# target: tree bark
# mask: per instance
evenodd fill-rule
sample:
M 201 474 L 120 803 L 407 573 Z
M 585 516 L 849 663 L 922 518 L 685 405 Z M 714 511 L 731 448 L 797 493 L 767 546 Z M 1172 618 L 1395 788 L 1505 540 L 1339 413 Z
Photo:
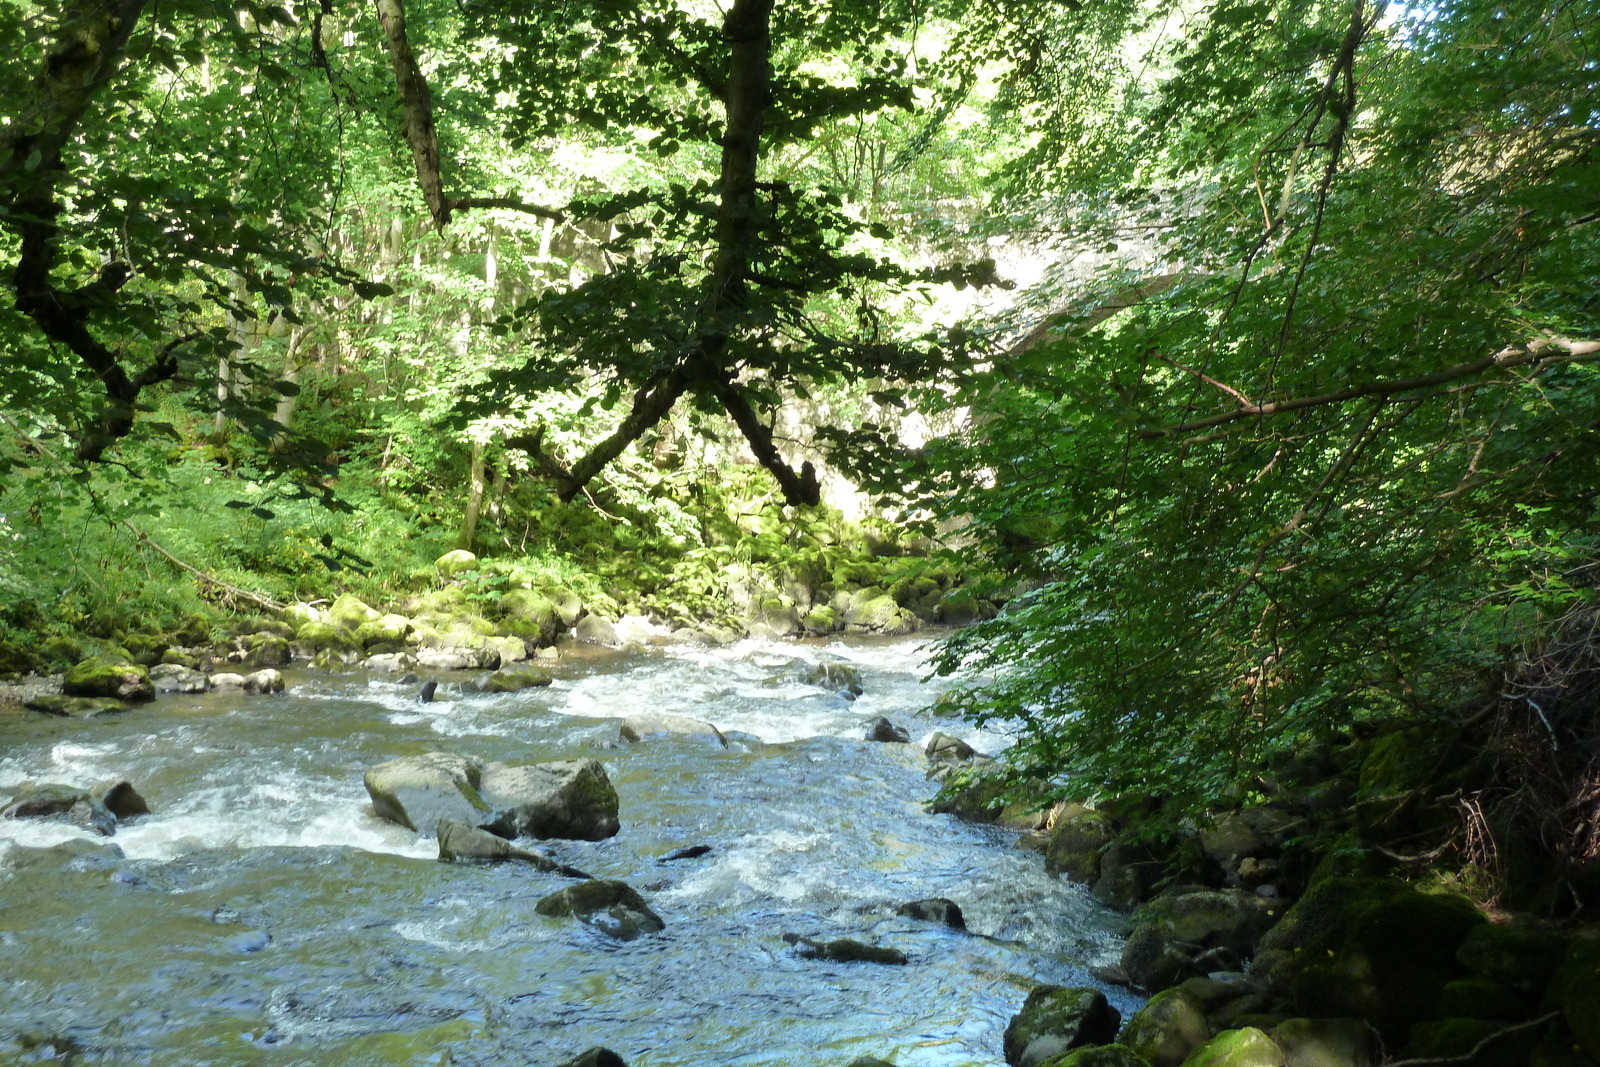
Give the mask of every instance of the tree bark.
M 113 351 L 99 341 L 87 325 L 91 310 L 115 295 L 131 276 L 131 269 L 117 261 L 107 264 L 99 278 L 76 290 L 57 289 L 53 279 L 60 207 L 55 193 L 65 173 L 62 156 L 94 98 L 117 73 L 146 0 L 82 0 L 68 8 L 61 21 L 62 29 L 25 95 L 30 122 L 0 126 L 0 204 L 9 227 L 19 236 L 19 256 L 11 278 L 18 309 L 31 318 L 44 335 L 76 354 L 106 391 L 93 424 L 82 431 L 76 453 L 79 459 L 92 462 L 133 427 L 137 397 L 145 387 L 172 378 L 177 370 L 175 349 L 196 335 L 180 338 L 161 349 L 149 365 L 132 374 Z
M 469 495 L 464 514 L 462 528 L 456 544 L 456 548 L 470 551 L 476 535 L 486 488 L 485 465 L 485 445 L 480 441 L 475 440 L 472 444 Z
M 404 9 L 401 0 L 376 0 L 377 15 L 384 32 L 390 54 L 402 111 L 404 132 L 412 153 L 421 191 L 435 223 L 441 230 L 449 223 L 451 206 L 443 193 L 440 155 L 429 87 L 412 50 L 406 30 Z

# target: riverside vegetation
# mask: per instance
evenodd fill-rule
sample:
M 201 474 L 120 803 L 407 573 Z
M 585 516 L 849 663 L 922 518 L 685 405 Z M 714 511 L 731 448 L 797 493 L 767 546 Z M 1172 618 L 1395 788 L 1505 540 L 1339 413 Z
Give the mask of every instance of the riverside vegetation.
M 294 5 L 77 0 L 0 12 L 0 244 L 11 301 L 0 313 L 0 666 L 38 715 L 103 717 L 160 689 L 274 689 L 294 656 L 327 670 L 478 672 L 485 687 L 537 687 L 557 642 L 729 641 L 747 633 L 800 639 L 945 627 L 931 669 L 952 682 L 937 711 L 1005 729 L 1013 743 L 993 759 L 946 735 L 927 742 L 938 812 L 1011 826 L 1051 869 L 1133 916 L 1122 959 L 1091 986 L 1036 989 L 996 1051 L 1014 1065 L 1600 1064 L 1600 594 L 1600 307 L 1600 127 L 1593 5 L 1488 2 L 941 0 L 617 0 L 533 11 L 493 1 Z M 14 811 L 105 826 L 140 815 L 135 795 L 66 787 Z M 645 937 L 651 909 L 614 887 L 604 904 Z M 1154 994 L 1126 1023 L 1103 995 L 1112 983 Z M 470 817 L 440 839 L 494 853 Z

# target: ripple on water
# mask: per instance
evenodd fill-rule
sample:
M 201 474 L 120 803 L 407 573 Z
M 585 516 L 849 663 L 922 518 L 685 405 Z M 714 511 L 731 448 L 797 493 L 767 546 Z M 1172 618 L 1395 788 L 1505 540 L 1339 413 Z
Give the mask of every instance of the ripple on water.
M 0 1060 L 15 1050 L 16 1034 L 61 1031 L 105 1062 L 307 1064 L 450 1061 L 480 1067 L 563 1061 L 588 1045 L 607 1044 L 638 1067 L 738 1064 L 836 1064 L 869 1053 L 903 1065 L 967 1067 L 1000 1063 L 1000 1031 L 1035 981 L 1086 982 L 1084 967 L 1116 955 L 1118 922 L 1077 887 L 1044 877 L 1038 855 L 1013 850 L 1009 833 L 927 814 L 920 804 L 932 791 L 918 746 L 861 742 L 864 725 L 882 713 L 924 738 L 938 728 L 994 752 L 1008 739 L 924 714 L 938 687 L 924 684 L 915 641 L 818 646 L 749 641 L 724 649 L 681 647 L 588 659 L 546 689 L 491 696 L 445 685 L 441 703 L 424 705 L 397 680 L 300 675 L 282 698 L 165 699 L 72 737 L 58 721 L 0 719 L 0 787 L 39 777 L 82 785 L 125 776 L 150 800 L 155 814 L 119 828 L 116 855 L 84 830 L 27 820 L 0 823 Z M 664 933 L 621 944 L 580 923 L 537 915 L 535 902 L 567 883 L 523 866 L 459 867 L 436 862 L 436 843 L 374 817 L 360 777 L 367 766 L 432 747 L 511 762 L 594 755 L 603 761 L 622 798 L 623 833 L 604 842 L 544 842 L 561 862 L 636 885 L 668 924 Z M 688 736 L 617 745 L 616 719 L 642 709 L 692 716 L 745 736 L 725 750 Z M 908 953 L 906 968 L 799 960 L 783 933 L 877 941 Z M 900 902 L 945 895 L 963 906 L 970 935 L 897 916 Z M 854 703 L 803 681 L 819 659 L 841 659 L 860 670 L 867 691 Z M 698 858 L 661 863 L 663 853 L 692 843 L 711 846 Z

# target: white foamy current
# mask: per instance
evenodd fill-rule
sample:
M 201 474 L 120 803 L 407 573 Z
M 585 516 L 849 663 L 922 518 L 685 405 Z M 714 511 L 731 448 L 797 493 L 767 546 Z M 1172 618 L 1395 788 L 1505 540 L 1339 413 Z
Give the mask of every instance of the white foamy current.
M 1016 849 L 1014 833 L 929 814 L 922 742 L 938 729 L 994 753 L 1006 737 L 939 717 L 916 639 L 805 645 L 750 641 L 724 648 L 677 646 L 630 654 L 577 654 L 555 666 L 553 686 L 498 696 L 474 692 L 472 675 L 442 675 L 436 703 L 390 677 L 293 673 L 285 694 L 169 696 L 118 717 L 84 721 L 0 715 L 0 799 L 26 780 L 84 786 L 128 778 L 154 811 L 124 824 L 108 839 L 57 821 L 0 819 L 0 1056 L 73 1056 L 110 1064 L 559 1064 L 590 1045 L 608 1045 L 632 1065 L 839 1064 L 869 1054 L 901 1064 L 1002 1064 L 1000 1033 L 1035 982 L 1087 983 L 1086 968 L 1115 956 L 1119 922 L 1075 886 L 1045 877 L 1039 855 Z M 393 757 L 436 749 L 511 763 L 592 756 L 604 763 L 621 799 L 622 832 L 605 842 L 525 842 L 596 876 L 628 880 L 666 921 L 666 931 L 622 944 L 578 923 L 539 916 L 532 905 L 567 882 L 522 866 L 460 867 L 437 862 L 437 843 L 375 817 L 361 780 L 364 769 Z M 911 958 L 906 967 L 803 961 L 782 938 L 790 932 L 817 939 L 848 937 L 898 948 Z M 690 735 L 619 742 L 618 719 L 648 710 L 714 722 L 731 743 Z M 896 916 L 902 902 L 947 896 L 966 912 L 967 934 Z M 805 681 L 820 661 L 842 662 L 858 670 L 865 691 L 856 699 Z M 880 715 L 911 732 L 913 745 L 866 743 L 862 732 Z M 710 845 L 697 859 L 662 861 L 672 848 Z

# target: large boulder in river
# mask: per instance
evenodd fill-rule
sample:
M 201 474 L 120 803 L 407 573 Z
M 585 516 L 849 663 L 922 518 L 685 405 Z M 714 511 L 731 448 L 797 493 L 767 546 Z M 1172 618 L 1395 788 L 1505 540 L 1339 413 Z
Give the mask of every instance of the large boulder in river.
M 477 818 L 477 824 L 502 836 L 599 840 L 615 835 L 619 829 L 618 798 L 603 766 L 596 760 L 588 759 L 515 766 L 494 762 L 483 767 L 478 785 L 480 799 L 491 814 Z
M 478 762 L 441 751 L 397 758 L 365 772 L 364 783 L 379 817 L 424 833 L 434 833 L 441 820 L 451 819 L 477 826 L 491 813 L 478 791 L 482 770 Z
M 556 604 L 548 597 L 529 589 L 514 589 L 507 592 L 498 603 L 502 617 L 502 628 L 507 632 L 541 645 L 550 643 L 563 627 L 562 616 Z
M 1013 1067 L 1036 1067 L 1073 1049 L 1088 1045 L 1108 1044 L 1116 1038 L 1121 1014 L 1094 988 L 1042 985 L 1032 991 L 1018 1014 L 1011 1019 L 1004 1033 L 1003 1044 L 1006 1062 Z
M 613 623 L 602 616 L 592 613 L 579 620 L 573 630 L 574 639 L 581 643 L 616 647 L 622 643 Z
M 619 738 L 634 744 L 654 735 L 668 735 L 672 734 L 710 737 L 723 747 L 727 746 L 726 738 L 715 725 L 689 717 L 667 713 L 645 712 L 630 715 L 624 718 L 619 729 Z
M 635 889 L 620 881 L 591 879 L 571 886 L 541 899 L 534 908 L 539 914 L 554 917 L 573 916 L 617 940 L 632 940 L 644 933 L 653 933 L 664 929 L 664 923 Z
M 63 679 L 62 690 L 65 695 L 87 697 L 111 697 L 123 700 L 143 701 L 153 699 L 156 691 L 145 666 L 122 662 L 118 662 L 98 657 L 90 657 L 79 662 L 67 670 Z

